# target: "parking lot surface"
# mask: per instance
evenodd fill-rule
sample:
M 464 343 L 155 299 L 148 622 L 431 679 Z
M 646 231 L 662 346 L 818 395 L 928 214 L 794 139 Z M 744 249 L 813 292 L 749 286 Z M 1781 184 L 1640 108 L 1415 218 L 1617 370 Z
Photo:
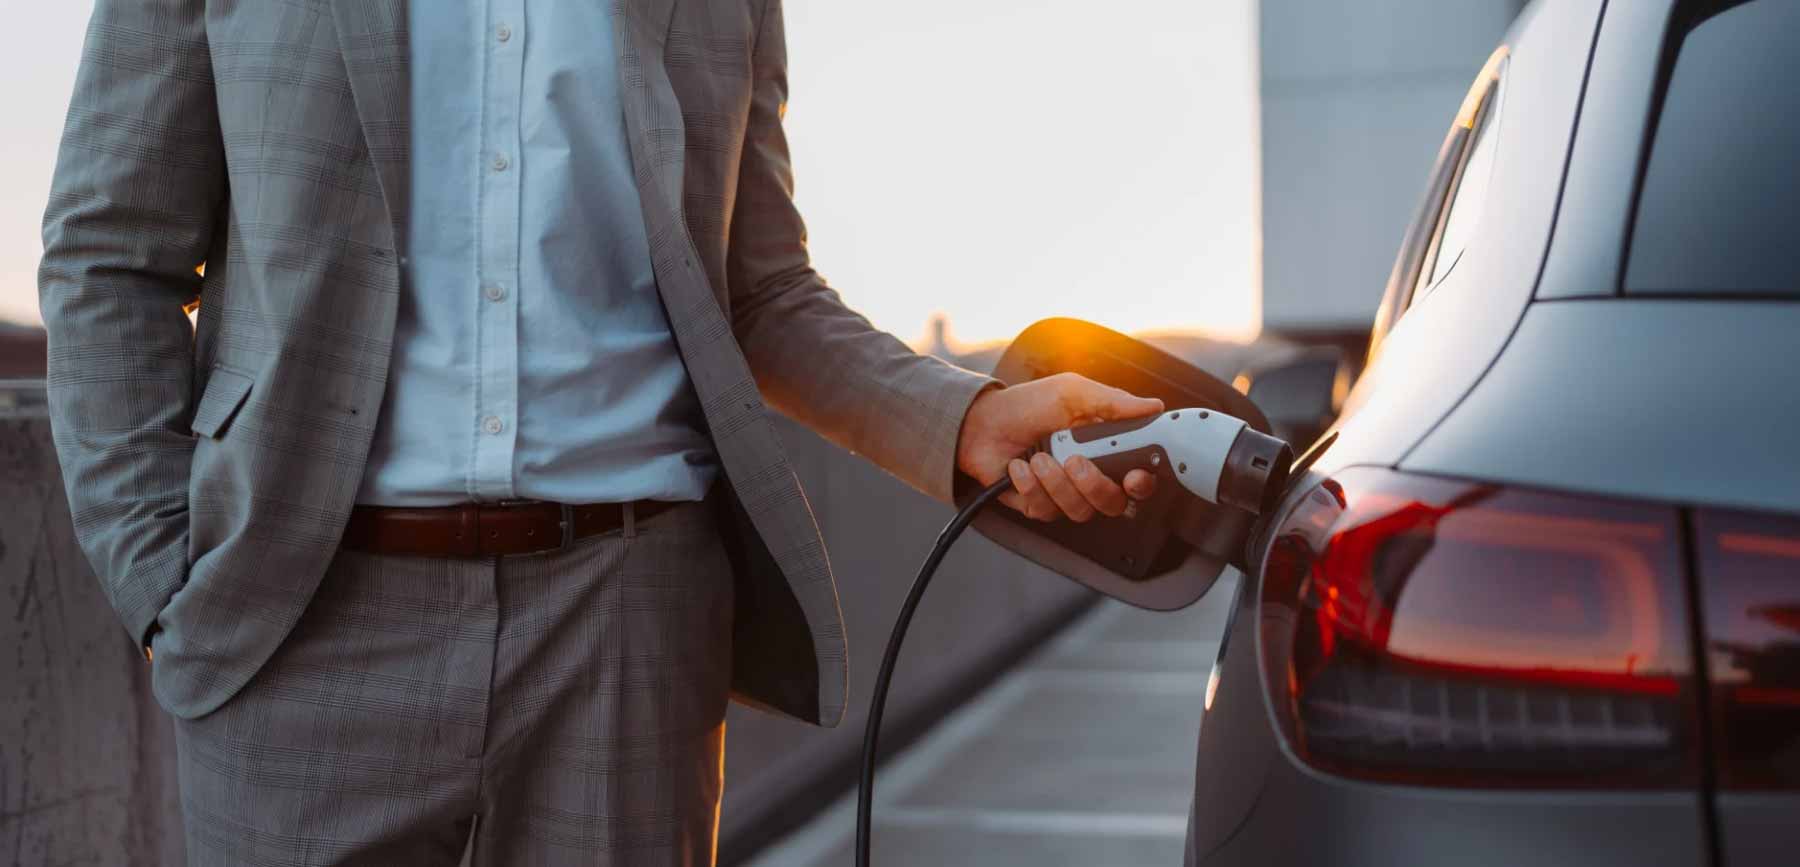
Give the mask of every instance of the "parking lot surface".
M 883 766 L 878 776 L 873 861 L 883 867 L 962 865 L 1067 865 L 1179 865 L 1192 793 L 1195 741 L 1202 715 L 1205 687 L 1237 581 L 1228 575 L 1199 604 L 1179 613 L 1151 613 L 1108 602 L 1099 605 Z M 757 867 L 839 867 L 853 863 L 855 792 L 851 791 L 805 827 L 762 852 L 751 864 Z

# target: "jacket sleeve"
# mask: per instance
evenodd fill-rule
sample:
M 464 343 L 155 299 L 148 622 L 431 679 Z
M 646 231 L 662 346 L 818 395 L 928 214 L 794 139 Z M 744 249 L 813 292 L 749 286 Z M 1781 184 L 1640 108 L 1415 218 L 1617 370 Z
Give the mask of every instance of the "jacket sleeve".
M 227 189 L 202 0 L 98 0 L 89 26 L 43 225 L 44 254 L 39 272 L 40 306 L 48 337 L 47 390 L 52 428 L 78 540 L 132 637 L 147 642 L 156 617 L 187 577 L 188 489 L 192 452 L 193 330 L 183 308 L 200 293 L 199 267 L 212 243 Z
M 995 381 L 917 353 L 849 308 L 810 265 L 803 222 L 793 203 L 793 174 L 782 122 L 787 94 L 786 55 L 781 0 L 767 0 L 755 48 L 753 93 L 733 216 L 727 268 L 734 331 L 762 393 L 774 407 L 939 500 L 950 500 L 956 444 L 964 414 L 976 395 Z

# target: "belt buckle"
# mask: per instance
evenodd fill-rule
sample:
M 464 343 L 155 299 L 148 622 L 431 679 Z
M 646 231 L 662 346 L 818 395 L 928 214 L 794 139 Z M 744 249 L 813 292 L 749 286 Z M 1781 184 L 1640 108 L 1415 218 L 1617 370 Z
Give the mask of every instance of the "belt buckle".
M 575 541 L 575 511 L 573 506 L 566 503 L 559 504 L 560 514 L 561 543 L 558 550 L 568 549 Z

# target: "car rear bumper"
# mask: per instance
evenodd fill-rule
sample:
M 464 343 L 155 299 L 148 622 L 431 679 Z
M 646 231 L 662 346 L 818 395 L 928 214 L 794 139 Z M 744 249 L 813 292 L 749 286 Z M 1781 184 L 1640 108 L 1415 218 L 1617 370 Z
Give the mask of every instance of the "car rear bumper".
M 1691 867 L 1709 862 L 1700 798 L 1697 793 L 1620 794 L 1502 793 L 1433 790 L 1360 784 L 1330 779 L 1297 767 L 1283 755 L 1272 767 L 1250 816 L 1216 849 L 1199 860 L 1200 865 L 1276 867 L 1287 865 L 1380 865 L 1458 865 L 1464 867 L 1659 865 Z M 1768 865 L 1774 861 L 1735 861 Z
M 1662 865 L 1693 867 L 1710 863 L 1703 798 L 1698 791 L 1644 792 L 1537 792 L 1443 789 L 1367 783 L 1328 776 L 1304 766 L 1279 744 L 1263 698 L 1255 633 L 1256 605 L 1240 596 L 1215 702 L 1203 720 L 1187 863 L 1216 867 L 1455 865 L 1462 867 Z M 1764 855 L 1777 839 L 1787 841 L 1775 851 L 1800 852 L 1796 804 L 1788 798 L 1730 799 L 1720 805 L 1730 867 L 1757 867 L 1788 862 Z
M 1759 867 L 1767 865 L 1800 863 L 1800 794 L 1771 795 L 1757 794 L 1723 794 L 1716 800 L 1722 861 L 1729 867 Z

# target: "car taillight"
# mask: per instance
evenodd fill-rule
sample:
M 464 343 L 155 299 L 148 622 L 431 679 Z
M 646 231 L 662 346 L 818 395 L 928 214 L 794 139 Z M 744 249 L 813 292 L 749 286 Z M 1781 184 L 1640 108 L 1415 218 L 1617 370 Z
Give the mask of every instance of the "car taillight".
M 1673 509 L 1504 488 L 1355 467 L 1316 487 L 1278 529 L 1264 567 L 1260 628 L 1268 692 L 1290 747 L 1306 762 L 1328 772 L 1363 778 L 1448 786 L 1673 786 L 1697 784 L 1699 776 L 1687 599 L 1684 591 L 1679 514 Z
M 1700 510 L 1694 516 L 1699 585 L 1708 653 L 1714 759 L 1719 786 L 1731 789 L 1800 789 L 1800 519 L 1773 516 Z

